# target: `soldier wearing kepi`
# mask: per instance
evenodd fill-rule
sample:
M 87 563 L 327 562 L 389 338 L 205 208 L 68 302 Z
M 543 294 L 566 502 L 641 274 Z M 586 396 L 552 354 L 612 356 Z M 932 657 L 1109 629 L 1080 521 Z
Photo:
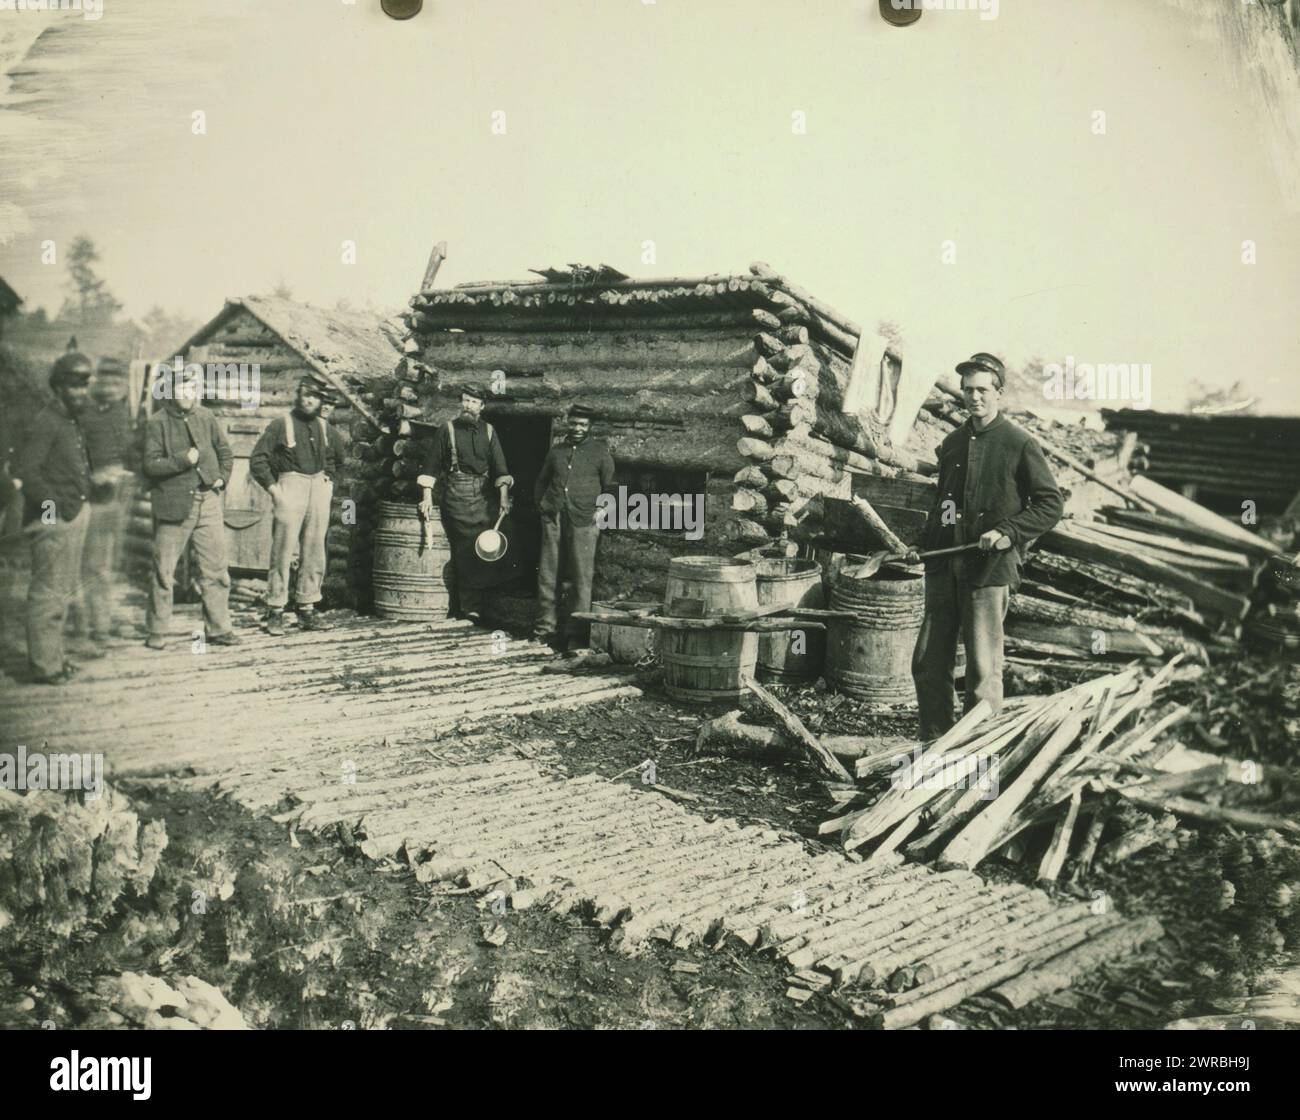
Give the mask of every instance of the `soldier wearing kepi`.
M 168 372 L 169 381 L 162 384 L 167 401 L 148 421 L 144 433 L 143 472 L 150 481 L 153 530 L 147 647 L 164 651 L 171 623 L 174 574 L 179 559 L 189 544 L 197 567 L 208 645 L 237 645 L 227 604 L 230 590 L 222 496 L 233 469 L 233 454 L 220 424 L 209 409 L 198 407 L 204 386 L 201 368 L 196 365 Z
M 574 404 L 568 411 L 569 429 L 564 441 L 550 450 L 543 463 L 535 489 L 542 525 L 542 541 L 538 580 L 538 616 L 534 631 L 540 641 L 565 643 L 572 649 L 586 644 L 590 628 L 569 618 L 561 631 L 557 611 L 558 587 L 563 569 L 567 569 L 574 587 L 572 612 L 590 611 L 594 565 L 600 527 L 599 496 L 613 489 L 615 466 L 607 443 L 590 435 L 593 411 L 582 404 Z
M 334 399 L 331 389 L 307 376 L 298 383 L 295 407 L 286 415 L 271 422 L 261 435 L 249 458 L 250 475 L 271 494 L 274 504 L 272 543 L 267 595 L 267 633 L 278 636 L 284 634 L 283 613 L 288 601 L 291 566 L 296 556 L 299 561 L 294 599 L 300 627 L 311 631 L 331 628 L 316 609 L 326 568 L 326 534 L 328 530 L 336 467 L 328 423 L 321 415 L 322 402 Z
M 426 519 L 432 514 L 435 486 L 440 490 L 439 504 L 442 523 L 450 544 L 454 614 L 474 622 L 481 620 L 482 592 L 487 576 L 475 554 L 474 543 L 480 532 L 491 527 L 498 512 L 508 513 L 511 506 L 510 490 L 515 483 L 509 472 L 501 443 L 491 424 L 481 419 L 484 397 L 482 390 L 469 384 L 461 389 L 461 413 L 436 431 L 424 471 L 418 481 L 424 491 L 419 509 Z M 491 500 L 494 487 L 497 492 L 496 504 Z
M 106 642 L 113 632 L 113 597 L 120 540 L 130 498 L 132 443 L 132 425 L 127 399 L 127 370 L 119 360 L 105 357 L 99 360 L 91 387 L 91 401 L 80 418 L 92 473 L 90 515 L 82 567 L 82 610 L 92 643 Z
M 979 542 L 981 552 L 927 560 L 924 617 L 912 660 L 922 742 L 942 734 L 954 724 L 954 668 L 958 633 L 963 635 L 966 654 L 965 709 L 984 699 L 998 712 L 1002 703 L 1003 623 L 1011 594 L 1020 582 L 1019 569 L 1032 542 L 1061 518 L 1064 499 L 1034 438 L 998 411 L 1006 376 L 1001 360 L 982 352 L 956 366 L 969 418 L 939 446 L 938 496 L 924 529 L 922 551 Z M 997 550 L 1003 537 L 1010 539 L 1011 548 Z
M 23 529 L 30 543 L 32 568 L 27 601 L 27 638 L 29 663 L 36 682 L 57 685 L 68 681 L 74 668 L 64 657 L 64 630 L 69 604 L 77 592 L 89 515 L 88 502 L 91 489 L 91 472 L 79 418 L 87 406 L 92 368 L 90 360 L 75 349 L 75 339 L 67 352 L 54 362 L 48 382 L 55 398 L 34 417 L 15 457 L 13 475 L 21 481 L 24 502 Z

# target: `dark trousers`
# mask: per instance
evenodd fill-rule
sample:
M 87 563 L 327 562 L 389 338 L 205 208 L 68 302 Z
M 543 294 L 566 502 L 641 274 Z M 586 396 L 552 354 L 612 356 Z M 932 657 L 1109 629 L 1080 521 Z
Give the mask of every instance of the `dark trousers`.
M 27 637 L 29 663 L 38 676 L 53 676 L 62 670 L 64 663 L 64 628 L 69 605 L 79 594 L 84 545 L 91 514 L 89 505 L 84 503 L 76 517 L 69 521 L 58 520 L 48 526 L 38 519 L 24 528 L 31 545 L 32 566 L 27 602 Z
M 1000 709 L 1003 696 L 1003 624 L 1011 594 L 1008 586 L 971 587 L 949 563 L 926 572 L 924 617 L 912 657 L 912 671 L 918 703 L 921 741 L 928 741 L 942 734 L 954 724 L 954 672 L 958 635 L 964 638 L 966 661 L 964 709 L 968 710 L 980 699 L 988 701 L 996 714 Z
M 542 536 L 538 580 L 538 614 L 535 628 L 538 632 L 563 634 L 574 645 L 586 645 L 590 631 L 589 623 L 573 620 L 570 613 L 590 611 L 595 557 L 600 529 L 590 521 L 576 525 L 567 512 L 555 514 L 543 513 L 541 518 Z M 572 601 L 566 613 L 565 626 L 562 631 L 558 621 L 558 589 L 560 580 L 566 572 L 573 585 Z

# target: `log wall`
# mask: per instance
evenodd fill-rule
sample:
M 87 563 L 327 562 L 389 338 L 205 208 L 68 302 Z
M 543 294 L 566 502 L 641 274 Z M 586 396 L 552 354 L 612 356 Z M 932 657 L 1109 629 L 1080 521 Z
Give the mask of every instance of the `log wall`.
M 373 401 L 387 429 L 362 451 L 366 499 L 414 500 L 430 428 L 456 413 L 460 386 L 468 381 L 486 390 L 488 417 L 559 417 L 578 399 L 596 410 L 595 433 L 608 441 L 619 465 L 706 473 L 706 534 L 702 542 L 628 532 L 604 534 L 597 576 L 598 596 L 661 590 L 670 556 L 681 550 L 736 553 L 792 538 L 819 537 L 818 501 L 851 498 L 854 477 L 933 473 L 933 448 L 953 426 L 946 417 L 924 410 L 913 446 L 895 448 L 881 428 L 843 410 L 858 329 L 762 266 L 751 266 L 752 276 L 657 282 L 631 281 L 594 289 L 562 284 L 477 285 L 417 294 L 405 319 L 409 330 L 391 389 Z

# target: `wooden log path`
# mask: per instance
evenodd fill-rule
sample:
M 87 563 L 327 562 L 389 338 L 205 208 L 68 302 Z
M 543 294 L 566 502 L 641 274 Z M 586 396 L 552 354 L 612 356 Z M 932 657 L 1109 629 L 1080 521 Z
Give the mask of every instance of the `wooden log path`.
M 904 1028 L 1019 976 L 1024 991 L 1045 995 L 1088 969 L 1129 953 L 1158 934 L 1159 925 L 1096 912 L 1087 904 L 1058 905 L 1037 888 L 989 884 L 970 871 L 937 872 L 892 854 L 868 865 L 800 841 L 789 832 L 699 815 L 632 776 L 630 785 L 591 774 L 571 777 L 521 753 L 491 728 L 503 717 L 535 711 L 604 703 L 640 694 L 615 676 L 542 674 L 546 648 L 459 622 L 394 623 L 351 617 L 329 632 L 291 632 L 279 640 L 245 627 L 242 646 L 192 653 L 188 638 L 194 620 L 180 614 L 175 650 L 160 655 L 126 640 L 63 688 L 8 684 L 0 694 L 0 746 L 103 753 L 110 778 L 174 775 L 191 788 L 212 789 L 293 829 L 333 833 L 344 824 L 368 857 L 414 862 L 419 879 L 538 900 L 560 915 L 574 913 L 611 930 L 611 943 L 630 953 L 657 939 L 679 948 L 722 941 L 764 952 L 870 997 L 868 1016 L 877 1026 Z M 485 734 L 436 741 L 471 726 Z M 439 755 L 454 744 L 455 763 Z

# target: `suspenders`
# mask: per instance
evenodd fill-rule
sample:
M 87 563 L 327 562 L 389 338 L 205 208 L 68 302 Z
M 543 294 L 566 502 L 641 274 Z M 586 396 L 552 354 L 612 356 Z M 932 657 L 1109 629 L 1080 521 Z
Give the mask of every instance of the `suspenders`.
M 455 438 L 454 421 L 448 420 L 446 427 L 450 452 L 450 468 L 452 473 L 459 473 L 459 460 Z M 484 423 L 489 447 L 494 435 L 494 431 L 491 424 L 485 421 Z
M 321 441 L 320 450 L 322 473 L 325 473 L 329 452 L 329 444 L 327 423 L 324 418 L 318 416 L 318 420 Z M 284 418 L 285 436 L 286 446 L 290 449 L 296 448 L 296 443 L 292 413 L 287 413 Z
M 284 417 L 286 446 L 291 449 L 295 449 L 296 445 L 292 413 L 288 413 Z M 320 429 L 322 450 L 326 449 L 328 445 L 328 435 L 325 418 L 317 417 Z

